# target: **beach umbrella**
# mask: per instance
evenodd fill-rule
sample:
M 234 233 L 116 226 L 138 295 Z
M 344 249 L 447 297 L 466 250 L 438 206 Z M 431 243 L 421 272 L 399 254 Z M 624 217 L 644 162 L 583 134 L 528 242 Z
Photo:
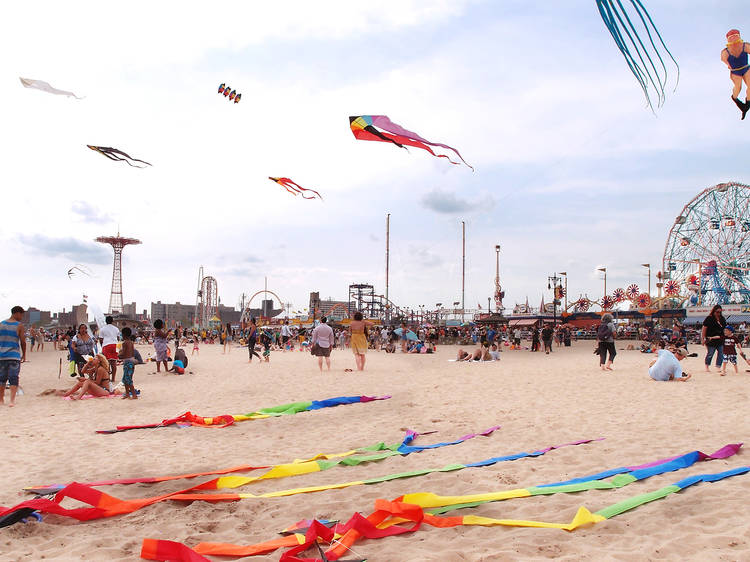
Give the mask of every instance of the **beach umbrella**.
M 413 341 L 417 341 L 418 339 L 417 335 L 412 331 L 408 329 L 407 334 L 407 339 Z M 394 329 L 394 333 L 401 337 L 402 332 L 402 328 L 399 328 L 395 330 Z

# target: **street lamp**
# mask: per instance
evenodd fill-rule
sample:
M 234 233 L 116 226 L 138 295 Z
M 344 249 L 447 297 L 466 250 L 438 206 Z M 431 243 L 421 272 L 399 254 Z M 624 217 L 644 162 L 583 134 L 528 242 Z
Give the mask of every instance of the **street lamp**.
M 556 308 L 559 301 L 557 297 L 558 295 L 558 291 L 559 281 L 562 279 L 555 272 L 552 276 L 548 276 L 548 289 L 553 289 L 553 325 L 556 325 Z
M 651 271 L 649 262 L 644 264 L 642 264 L 641 263 L 642 267 L 647 268 L 648 272 L 648 292 L 649 298 L 651 295 Z
M 606 297 L 607 293 L 607 268 L 605 267 L 601 267 L 603 268 L 598 268 L 598 271 L 602 272 L 604 274 L 603 276 L 603 280 L 604 286 L 603 293 Z

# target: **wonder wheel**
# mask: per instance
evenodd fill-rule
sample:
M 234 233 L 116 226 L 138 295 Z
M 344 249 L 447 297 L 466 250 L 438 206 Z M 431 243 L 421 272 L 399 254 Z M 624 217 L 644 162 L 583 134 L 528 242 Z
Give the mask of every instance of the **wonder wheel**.
M 664 278 L 686 284 L 693 292 L 689 304 L 706 306 L 731 303 L 750 303 L 750 279 L 748 275 L 750 264 L 750 186 L 735 182 L 728 182 L 709 187 L 700 193 L 687 204 L 676 219 L 669 233 L 663 257 Z

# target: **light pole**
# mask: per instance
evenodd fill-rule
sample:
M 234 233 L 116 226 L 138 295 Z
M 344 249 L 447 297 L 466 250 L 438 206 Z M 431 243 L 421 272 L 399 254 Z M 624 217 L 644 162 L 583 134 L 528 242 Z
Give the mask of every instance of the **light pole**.
M 501 288 L 499 274 L 499 256 L 501 247 L 498 243 L 495 247 L 496 255 L 496 266 L 495 289 L 495 303 L 496 313 L 500 313 L 503 307 L 502 302 L 503 294 Z
M 462 313 L 462 323 L 464 322 L 465 308 L 465 221 L 462 221 L 462 297 L 461 301 Z
M 388 213 L 386 219 L 386 261 L 385 284 L 385 296 L 387 302 L 389 298 L 389 245 L 390 223 L 390 213 Z M 387 308 L 386 313 L 386 322 L 390 321 L 390 312 Z
M 608 295 L 607 294 L 607 287 L 606 289 L 607 281 L 607 269 L 606 267 L 602 267 L 597 270 L 604 273 L 604 296 Z
M 642 267 L 647 268 L 648 272 L 648 294 L 650 298 L 651 296 L 651 272 L 650 265 L 651 264 L 647 263 L 646 264 L 642 264 L 641 263 Z
M 553 289 L 553 325 L 556 325 L 556 308 L 559 301 L 557 297 L 558 289 L 560 278 L 555 272 L 552 276 L 548 276 L 548 289 Z

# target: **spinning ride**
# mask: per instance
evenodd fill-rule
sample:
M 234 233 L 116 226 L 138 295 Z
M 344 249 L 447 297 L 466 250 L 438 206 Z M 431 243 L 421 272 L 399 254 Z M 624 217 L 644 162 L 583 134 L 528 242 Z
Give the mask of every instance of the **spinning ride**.
M 750 186 L 735 182 L 727 182 L 705 189 L 688 203 L 676 219 L 669 233 L 663 257 L 663 276 L 666 284 L 674 291 L 673 281 L 685 284 L 690 294 L 686 306 L 738 303 L 750 303 L 750 211 Z

